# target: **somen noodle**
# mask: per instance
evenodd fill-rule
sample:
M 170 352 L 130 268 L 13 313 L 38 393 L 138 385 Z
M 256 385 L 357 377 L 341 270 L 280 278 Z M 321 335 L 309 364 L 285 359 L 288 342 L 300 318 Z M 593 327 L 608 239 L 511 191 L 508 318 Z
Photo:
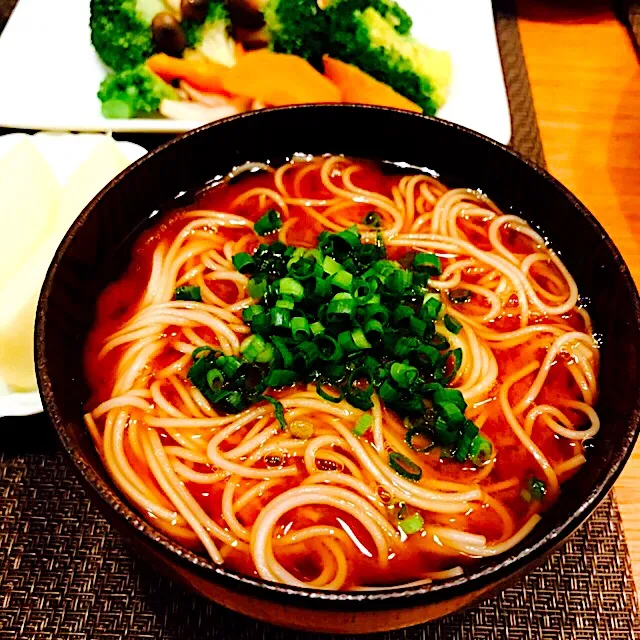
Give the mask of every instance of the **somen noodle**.
M 597 434 L 598 350 L 587 311 L 580 306 L 577 286 L 560 259 L 521 217 L 503 214 L 488 197 L 471 189 L 450 189 L 430 175 L 335 156 L 297 157 L 278 168 L 251 162 L 197 196 L 195 205 L 167 214 L 138 240 L 128 272 L 100 295 L 95 326 L 86 346 L 86 364 L 93 392 L 85 422 L 107 469 L 122 493 L 160 532 L 232 569 L 289 585 L 328 589 L 373 589 L 452 578 L 481 558 L 503 553 L 526 538 L 558 495 L 561 484 L 586 462 L 584 444 Z

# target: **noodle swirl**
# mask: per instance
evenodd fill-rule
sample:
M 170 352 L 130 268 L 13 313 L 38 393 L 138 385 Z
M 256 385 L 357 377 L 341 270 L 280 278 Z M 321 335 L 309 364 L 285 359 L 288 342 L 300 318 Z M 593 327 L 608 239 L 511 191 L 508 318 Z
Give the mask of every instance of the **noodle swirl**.
M 485 195 L 466 189 L 448 189 L 433 177 L 421 174 L 387 175 L 370 164 L 336 156 L 291 161 L 278 169 L 252 162 L 235 170 L 234 181 L 206 190 L 192 209 L 178 212 L 140 241 L 129 273 L 103 294 L 97 324 L 87 344 L 87 361 L 95 392 L 85 422 L 109 473 L 130 502 L 166 534 L 209 555 L 214 562 L 276 582 L 325 589 L 381 589 L 397 583 L 418 584 L 458 576 L 474 559 L 504 553 L 528 535 L 561 489 L 559 484 L 586 462 L 583 443 L 597 434 L 601 424 L 594 408 L 597 399 L 598 351 L 587 310 L 578 307 L 578 287 L 560 259 L 521 217 L 503 214 Z M 416 451 L 406 442 L 403 422 L 374 395 L 370 429 L 364 438 L 353 433 L 364 412 L 344 401 L 333 403 L 318 396 L 313 386 L 298 385 L 278 392 L 286 423 L 304 425 L 306 438 L 282 431 L 271 404 L 258 404 L 233 415 L 220 414 L 187 377 L 194 348 L 211 345 L 228 355 L 237 355 L 249 330 L 241 313 L 254 302 L 247 291 L 248 278 L 233 269 L 232 256 L 257 247 L 253 224 L 268 208 L 276 208 L 284 221 L 277 235 L 281 241 L 309 248 L 322 230 L 339 231 L 354 224 L 371 243 L 379 233 L 392 259 L 400 259 L 409 251 L 437 253 L 443 272 L 429 282 L 432 291 L 439 292 L 448 314 L 462 325 L 456 334 L 438 321 L 438 330 L 462 356 L 452 385 L 461 391 L 468 405 L 467 413 L 493 446 L 493 454 L 483 465 L 447 459 L 442 449 Z M 398 451 L 422 472 L 418 482 L 401 476 L 389 464 L 389 451 Z M 198 286 L 202 301 L 173 300 L 176 287 Z M 407 511 L 420 514 L 420 532 L 408 533 L 401 525 Z M 369 211 L 378 213 L 381 228 L 373 231 L 362 222 Z

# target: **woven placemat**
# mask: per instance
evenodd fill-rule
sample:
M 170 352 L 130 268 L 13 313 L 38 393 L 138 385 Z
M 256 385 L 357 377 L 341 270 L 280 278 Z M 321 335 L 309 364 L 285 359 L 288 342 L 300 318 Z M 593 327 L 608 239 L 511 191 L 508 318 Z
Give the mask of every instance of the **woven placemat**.
M 42 416 L 25 419 L 0 419 L 0 639 L 49 640 L 201 640 L 242 640 L 247 639 L 312 640 L 318 636 L 271 627 L 230 612 L 186 592 L 182 587 L 160 576 L 130 551 L 91 504 L 59 450 L 47 420 Z M 629 559 L 618 509 L 612 497 L 608 497 L 584 526 L 540 568 L 498 596 L 464 612 L 408 630 L 370 636 L 382 640 L 629 640 L 640 636 L 640 625 Z M 512 116 L 512 146 L 542 165 L 544 161 L 517 25 L 510 0 L 496 2 L 496 24 Z M 0 0 L 0 30 L 9 10 L 16 0 Z M 144 145 L 155 140 L 145 136 Z

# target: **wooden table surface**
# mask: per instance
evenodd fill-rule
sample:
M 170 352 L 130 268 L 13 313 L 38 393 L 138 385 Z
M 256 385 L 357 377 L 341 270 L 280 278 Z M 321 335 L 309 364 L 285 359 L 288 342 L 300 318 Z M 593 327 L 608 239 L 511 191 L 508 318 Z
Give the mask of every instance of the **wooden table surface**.
M 627 30 L 615 18 L 610 2 L 595 0 L 519 0 L 520 29 L 546 158 L 550 172 L 575 193 L 601 222 L 621 251 L 636 281 L 640 285 L 640 65 Z M 632 560 L 636 586 L 640 592 L 640 446 L 637 447 L 615 487 Z

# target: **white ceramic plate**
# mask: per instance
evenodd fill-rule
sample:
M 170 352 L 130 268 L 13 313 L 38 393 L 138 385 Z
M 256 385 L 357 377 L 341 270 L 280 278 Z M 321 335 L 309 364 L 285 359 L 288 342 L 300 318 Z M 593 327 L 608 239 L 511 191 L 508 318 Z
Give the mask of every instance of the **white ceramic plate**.
M 100 137 L 96 135 L 76 135 L 65 133 L 39 133 L 32 136 L 34 142 L 41 153 L 47 159 L 60 183 L 64 185 L 78 166 L 87 158 Z M 38 391 L 23 393 L 10 392 L 0 377 L 0 417 L 9 416 L 20 416 L 31 415 L 43 411 Z M 147 152 L 142 146 L 128 142 L 117 142 L 127 160 L 133 162 L 143 156 Z M 0 137 L 0 158 L 4 156 L 26 134 L 9 134 Z
M 20 0 L 0 38 L 0 82 L 3 88 L 0 103 L 0 126 L 29 129 L 87 131 L 150 132 L 184 132 L 202 124 L 198 122 L 174 121 L 161 119 L 108 120 L 102 117 L 96 93 L 107 71 L 91 46 L 89 27 L 89 0 Z M 453 65 L 453 82 L 449 99 L 438 115 L 443 118 L 468 127 L 506 144 L 510 138 L 510 116 L 496 37 L 491 0 L 398 0 L 414 19 L 413 33 L 418 40 L 451 53 Z

